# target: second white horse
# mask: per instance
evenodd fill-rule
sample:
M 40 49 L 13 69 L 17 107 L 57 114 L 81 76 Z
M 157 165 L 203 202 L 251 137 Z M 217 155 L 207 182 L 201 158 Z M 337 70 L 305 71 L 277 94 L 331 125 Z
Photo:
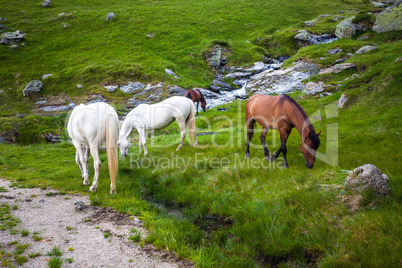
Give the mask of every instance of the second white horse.
M 181 134 L 181 140 L 177 150 L 181 149 L 187 132 L 186 129 L 187 124 L 189 127 L 190 137 L 194 142 L 194 146 L 198 145 L 197 143 L 195 129 L 195 110 L 194 103 L 188 98 L 179 96 L 175 96 L 158 103 L 150 105 L 145 104 L 141 104 L 128 113 L 121 127 L 118 143 L 122 156 L 127 156 L 130 145 L 128 138 L 131 132 L 135 127 L 139 134 L 139 152 L 140 154 L 143 146 L 145 156 L 147 153 L 148 155 L 145 136 L 145 131 L 162 129 L 170 125 L 176 120 L 179 126 Z

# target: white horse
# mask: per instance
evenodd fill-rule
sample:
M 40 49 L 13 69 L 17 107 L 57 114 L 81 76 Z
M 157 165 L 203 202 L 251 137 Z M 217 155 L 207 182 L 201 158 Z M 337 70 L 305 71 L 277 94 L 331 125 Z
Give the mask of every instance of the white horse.
M 119 127 L 119 121 L 116 111 L 108 104 L 99 102 L 87 105 L 82 104 L 74 108 L 70 116 L 67 127 L 68 133 L 76 149 L 76 161 L 81 171 L 82 178 L 84 179 L 83 184 L 88 185 L 90 184 L 87 164 L 90 152 L 94 160 L 94 167 L 95 171 L 94 178 L 90 191 L 95 191 L 98 186 L 98 180 L 101 161 L 100 161 L 98 149 L 101 144 L 106 141 L 106 146 L 109 171 L 111 182 L 110 189 L 110 193 L 116 193 L 116 181 L 118 166 L 117 142 Z
M 127 156 L 130 145 L 128 138 L 133 128 L 137 129 L 139 136 L 139 154 L 143 146 L 144 150 L 144 155 L 148 154 L 145 136 L 145 131 L 162 129 L 170 125 L 176 120 L 179 126 L 181 133 L 181 140 L 177 150 L 181 149 L 186 135 L 186 125 L 189 126 L 190 137 L 194 142 L 194 146 L 198 146 L 195 131 L 195 109 L 193 101 L 185 97 L 178 96 L 174 96 L 163 101 L 152 105 L 142 104 L 138 105 L 135 109 L 128 113 L 121 127 L 118 143 L 122 156 Z

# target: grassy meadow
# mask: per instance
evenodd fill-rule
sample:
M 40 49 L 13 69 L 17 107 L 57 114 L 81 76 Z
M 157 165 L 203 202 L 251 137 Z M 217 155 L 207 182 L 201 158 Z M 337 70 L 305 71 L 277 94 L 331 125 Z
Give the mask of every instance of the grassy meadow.
M 369 1 L 254 1 L 232 0 L 195 2 L 191 1 L 56 1 L 51 8 L 42 8 L 39 3 L 19 0 L 17 4 L 0 0 L 0 16 L 8 19 L 2 23 L 14 31 L 19 29 L 27 33 L 25 44 L 15 51 L 0 45 L 0 88 L 5 90 L 0 97 L 0 133 L 10 133 L 15 144 L 0 143 L 0 177 L 10 179 L 15 187 L 51 187 L 64 192 L 89 194 L 93 205 L 108 206 L 142 219 L 149 233 L 146 239 L 136 242 L 141 246 L 148 242 L 168 252 L 193 261 L 197 267 L 397 267 L 402 265 L 402 238 L 401 105 L 402 61 L 396 61 L 401 51 L 400 31 L 379 34 L 369 31 L 370 38 L 361 42 L 356 38 L 297 49 L 290 43 L 289 34 L 320 14 L 356 9 L 369 10 Z M 106 152 L 100 151 L 102 163 L 97 193 L 88 193 L 89 187 L 82 184 L 73 145 L 68 142 L 65 129 L 66 113 L 43 116 L 34 107 L 35 98 L 22 98 L 22 90 L 28 82 L 46 73 L 54 74 L 46 79 L 40 96 L 51 98 L 70 98 L 78 102 L 88 94 L 101 93 L 119 110 L 127 96 L 121 92 L 106 93 L 102 85 L 130 81 L 153 82 L 162 81 L 187 88 L 207 86 L 214 74 L 204 61 L 204 56 L 216 43 L 230 48 L 229 65 L 246 65 L 261 59 L 266 55 L 286 54 L 292 57 L 284 63 L 287 67 L 299 58 L 326 66 L 363 46 L 376 43 L 380 49 L 361 55 L 354 55 L 347 61 L 357 64 L 356 69 L 334 74 L 312 76 L 308 81 L 320 81 L 337 86 L 330 96 L 319 98 L 298 93 L 291 94 L 308 113 L 317 131 L 322 131 L 320 148 L 314 169 L 307 169 L 299 149 L 301 140 L 296 130 L 292 131 L 287 144 L 289 169 L 282 168 L 281 156 L 273 163 L 266 162 L 260 140 L 258 126 L 252 141 L 250 159 L 244 159 L 246 135 L 244 113 L 246 101 L 238 101 L 220 106 L 227 111 L 208 110 L 196 117 L 197 134 L 199 147 L 192 147 L 187 138 L 182 150 L 178 151 L 179 131 L 176 122 L 165 129 L 150 133 L 147 139 L 149 155 L 138 154 L 138 134 L 133 132 L 129 157 L 119 157 L 119 172 L 116 195 L 110 195 Z M 350 170 L 367 163 L 373 164 L 390 177 L 391 195 L 380 198 L 371 192 L 356 196 L 346 190 L 344 184 Z M 332 33 L 337 23 L 324 19 L 314 27 L 316 33 Z M 279 149 L 279 132 L 271 130 L 266 137 L 270 153 Z M 54 145 L 43 142 L 44 132 L 60 133 L 66 140 Z M 336 105 L 343 92 L 348 98 L 345 107 L 339 110 Z M 173 70 L 181 79 L 177 81 L 164 74 L 164 67 Z M 338 47 L 344 50 L 340 54 L 328 55 L 326 51 Z M 105 22 L 107 13 L 113 11 L 117 15 L 114 20 Z M 89 164 L 91 177 L 93 173 L 92 159 Z M 84 85 L 82 89 L 75 88 L 78 83 Z M 72 14 L 58 17 L 63 12 Z

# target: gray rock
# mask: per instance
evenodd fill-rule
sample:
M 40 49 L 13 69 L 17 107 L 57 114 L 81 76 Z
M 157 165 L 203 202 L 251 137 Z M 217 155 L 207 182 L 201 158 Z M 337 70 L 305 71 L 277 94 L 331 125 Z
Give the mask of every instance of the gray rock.
M 394 62 L 397 62 L 402 61 L 402 57 L 398 57 Z
M 342 53 L 343 50 L 338 48 L 335 48 L 337 49 L 333 49 L 326 52 L 331 55 L 332 55 L 340 53 Z
M 69 111 L 76 107 L 75 103 L 70 103 L 69 105 L 55 106 L 49 106 L 41 107 L 40 109 L 43 111 L 49 112 L 60 111 Z
M 131 93 L 138 90 L 142 89 L 146 86 L 145 85 L 139 82 L 129 82 L 129 84 L 124 86 L 122 86 L 121 85 L 120 90 L 126 93 Z
M 356 65 L 353 63 L 341 63 L 343 64 L 338 64 L 331 67 L 325 69 L 320 72 L 319 74 L 334 73 L 340 73 L 341 71 L 353 68 L 356 68 Z
M 23 97 L 36 94 L 40 92 L 42 88 L 42 82 L 38 80 L 34 80 L 29 82 L 23 91 Z
M 14 44 L 15 45 L 10 45 L 10 49 L 16 50 L 20 47 L 19 46 Z
M 325 84 L 321 81 L 317 82 L 311 82 L 307 83 L 305 87 L 305 88 L 301 91 L 307 95 L 315 95 L 320 92 L 324 90 L 324 88 Z
M 178 79 L 182 79 L 176 75 L 172 70 L 165 68 L 165 73 Z
M 221 64 L 222 50 L 222 49 L 219 45 L 215 45 L 212 51 L 212 52 L 207 55 L 207 59 L 208 65 L 212 66 L 216 68 L 219 68 Z
M 381 2 L 369 1 L 377 8 L 381 8 L 386 6 L 387 5 Z
M 347 178 L 345 184 L 346 188 L 354 193 L 360 194 L 364 191 L 371 189 L 379 196 L 383 196 L 391 193 L 391 189 L 388 184 L 389 177 L 385 174 L 382 174 L 378 168 L 370 164 L 366 164 L 359 167 L 355 168 L 351 174 Z
M 212 87 L 212 85 L 220 87 L 220 89 L 228 91 L 235 90 L 236 88 L 226 83 L 215 79 L 211 84 Z
M 8 29 L 8 27 L 0 24 L 0 30 L 7 29 Z
M 40 105 L 46 104 L 48 102 L 46 100 L 43 100 L 35 102 L 35 104 Z
M 19 30 L 15 32 L 6 32 L 1 35 L 1 38 L 4 38 L 8 40 L 9 41 L 23 41 L 24 39 L 25 34 Z
M 109 12 L 107 16 L 106 21 L 112 20 L 115 16 L 114 12 Z
M 9 44 L 8 39 L 3 37 L 3 38 L 0 39 L 0 44 L 8 45 Z
M 338 64 L 343 63 L 349 59 L 345 57 L 346 58 L 342 58 L 335 61 L 335 64 Z
M 44 74 L 43 76 L 42 74 L 42 78 L 41 76 L 42 80 L 43 80 L 53 75 L 54 74 Z
M 396 30 L 402 30 L 402 6 L 399 1 L 398 3 L 391 8 L 382 12 L 381 13 L 377 15 L 376 20 L 373 26 L 372 30 L 378 33 L 379 33 Z
M 321 15 L 320 15 L 316 18 L 327 17 L 331 17 L 331 15 L 327 14 L 323 14 Z
M 4 90 L 0 90 L 0 94 L 3 94 L 4 92 Z
M 361 54 L 366 53 L 370 51 L 378 49 L 378 47 L 377 46 L 373 46 L 367 45 L 369 46 L 365 46 L 361 48 L 357 51 L 356 50 L 356 54 Z
M 314 21 L 305 21 L 304 24 L 305 22 L 305 26 L 310 27 L 314 26 Z
M 309 45 L 324 43 L 329 43 L 336 40 L 336 38 L 334 38 L 327 34 L 320 35 L 316 35 L 311 33 L 306 30 L 299 30 L 297 34 L 293 37 L 298 47 L 311 46 Z
M 44 0 L 43 4 L 42 2 L 42 7 L 48 7 L 53 3 L 49 0 Z
M 224 76 L 224 78 L 235 79 L 239 79 L 249 77 L 253 74 L 250 72 L 236 72 L 234 73 L 228 74 Z
M 305 85 L 301 82 L 308 78 L 313 74 L 315 74 L 318 70 L 316 65 L 303 62 L 297 62 L 295 66 L 283 69 L 275 70 L 270 69 L 263 72 L 255 75 L 251 77 L 249 82 L 245 85 L 246 91 L 252 94 L 258 93 L 269 94 L 279 94 L 301 90 L 305 89 Z
M 345 104 L 347 100 L 347 96 L 343 93 L 340 98 L 339 98 L 337 107 L 340 109 L 342 109 Z
M 184 96 L 186 92 L 186 90 L 185 89 L 175 85 L 173 86 L 168 86 L 169 94 L 169 95 L 174 96 Z
M 352 20 L 356 17 L 352 17 L 343 21 L 336 26 L 336 29 L 335 34 L 338 38 L 342 39 L 343 38 L 350 38 L 354 35 L 359 31 L 366 30 L 362 25 L 352 23 Z
M 370 36 L 371 35 L 366 34 L 362 36 L 357 39 L 359 41 L 367 40 Z
M 109 92 L 115 92 L 115 90 L 119 87 L 116 85 L 107 85 L 109 86 L 104 86 L 105 89 Z
M 77 88 L 81 89 L 83 86 L 81 84 L 77 84 Z
M 57 143 L 61 142 L 61 137 L 59 136 L 53 135 L 49 133 L 47 133 L 45 137 L 47 141 L 53 143 Z

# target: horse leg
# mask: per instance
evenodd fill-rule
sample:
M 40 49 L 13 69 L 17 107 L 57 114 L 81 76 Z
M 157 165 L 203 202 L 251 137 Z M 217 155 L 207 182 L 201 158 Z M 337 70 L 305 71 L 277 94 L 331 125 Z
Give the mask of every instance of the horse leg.
M 139 137 L 139 152 L 140 154 L 142 150 L 141 146 L 143 146 L 144 150 L 144 155 L 147 155 L 148 153 L 146 145 L 146 142 L 145 129 L 141 128 L 142 129 L 138 129 Z
M 252 117 L 251 119 L 247 121 L 247 138 L 246 147 L 247 145 L 246 152 L 246 158 L 249 158 L 250 151 L 249 148 L 249 144 L 253 135 L 254 129 L 254 125 L 255 121 Z
M 93 158 L 94 162 L 94 169 L 95 171 L 94 178 L 91 188 L 90 186 L 90 191 L 96 191 L 98 184 L 99 174 L 101 163 L 98 150 L 98 146 L 94 145 L 91 145 L 90 150 L 90 152 Z
M 177 149 L 176 150 L 176 151 L 182 148 L 183 144 L 186 134 L 187 133 L 185 124 L 184 120 L 182 120 L 176 119 L 177 123 L 178 123 L 181 134 L 181 140 L 179 145 Z
M 291 130 L 286 130 L 282 128 L 278 128 L 279 134 L 280 132 L 281 145 L 279 150 L 273 155 L 272 160 L 273 162 L 277 158 L 281 151 L 283 155 L 283 165 L 285 168 L 289 168 L 286 157 L 287 151 L 286 143 L 289 136 L 291 132 Z
M 84 178 L 83 184 L 85 185 L 89 185 L 89 175 L 87 166 L 88 158 L 87 153 L 86 149 L 87 150 L 86 146 L 81 145 L 80 143 L 72 141 L 76 149 L 76 162 L 78 165 L 80 169 L 83 180 Z
M 197 103 L 196 115 L 198 115 L 198 113 L 199 101 Z
M 267 160 L 270 161 L 271 161 L 270 154 L 269 156 L 269 151 L 266 144 L 266 136 L 269 129 L 267 127 L 263 127 L 262 132 L 260 136 L 260 139 L 264 149 L 264 153 Z

